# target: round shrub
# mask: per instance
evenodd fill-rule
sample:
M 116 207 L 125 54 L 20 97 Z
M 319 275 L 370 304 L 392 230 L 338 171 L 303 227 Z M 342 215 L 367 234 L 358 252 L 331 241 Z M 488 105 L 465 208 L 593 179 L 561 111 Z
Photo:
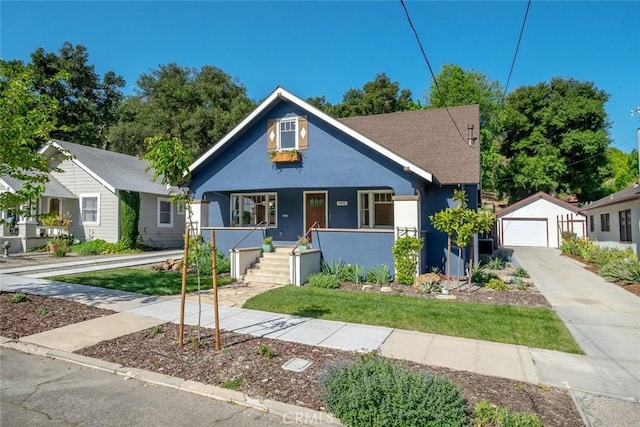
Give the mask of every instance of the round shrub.
M 346 425 L 354 427 L 365 426 L 419 426 L 423 427 L 438 426 L 468 426 L 467 403 L 457 387 L 446 378 L 433 374 L 426 374 L 414 372 L 402 365 L 392 363 L 376 355 L 367 354 L 345 364 L 330 366 L 321 381 L 322 397 L 331 413 Z
M 484 285 L 485 288 L 492 289 L 500 291 L 505 291 L 509 289 L 507 284 L 505 283 L 501 280 L 497 278 L 492 278 L 494 279 L 489 280 L 489 282 Z

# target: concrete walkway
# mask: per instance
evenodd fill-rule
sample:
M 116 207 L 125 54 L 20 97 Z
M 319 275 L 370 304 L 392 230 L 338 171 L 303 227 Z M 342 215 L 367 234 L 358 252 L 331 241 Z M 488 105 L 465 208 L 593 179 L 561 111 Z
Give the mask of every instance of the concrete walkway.
M 227 306 L 219 306 L 220 327 L 235 332 L 345 350 L 364 351 L 378 350 L 385 356 L 532 383 L 539 383 L 570 389 L 587 425 L 640 425 L 640 368 L 639 357 L 640 299 L 604 281 L 553 249 L 517 248 L 514 253 L 515 260 L 528 271 L 536 284 L 557 310 L 585 351 L 584 356 L 526 347 L 364 325 L 272 313 Z M 180 299 L 152 297 L 92 287 L 0 274 L 0 290 L 25 292 L 52 297 L 69 299 L 120 312 L 116 315 L 105 317 L 100 326 L 84 322 L 66 327 L 63 334 L 52 331 L 25 337 L 22 341 L 48 348 L 67 351 L 90 345 L 111 337 L 119 331 L 121 335 L 156 324 L 178 321 Z M 185 311 L 185 323 L 193 325 L 199 322 L 206 327 L 213 326 L 213 306 L 204 301 L 202 315 L 198 315 L 198 302 L 187 300 Z M 598 415 L 618 406 L 625 413 L 619 424 Z M 96 334 L 96 329 L 109 331 Z

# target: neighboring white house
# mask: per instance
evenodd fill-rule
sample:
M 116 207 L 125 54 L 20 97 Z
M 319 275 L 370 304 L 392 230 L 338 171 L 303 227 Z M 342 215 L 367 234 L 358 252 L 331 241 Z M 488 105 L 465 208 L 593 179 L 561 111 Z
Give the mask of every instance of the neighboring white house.
M 80 241 L 100 239 L 116 243 L 120 238 L 120 198 L 123 191 L 136 192 L 140 195 L 140 215 L 138 230 L 146 245 L 153 247 L 182 247 L 185 222 L 184 210 L 178 208 L 175 203 L 169 201 L 169 189 L 161 183 L 152 181 L 153 170 L 147 171 L 148 163 L 136 157 L 53 139 L 40 151 L 48 160 L 51 172 L 44 193 L 37 202 L 36 210 L 38 214 L 70 215 L 72 222 L 69 232 Z M 22 238 L 36 238 L 42 230 L 33 218 L 19 218 L 18 227 Z M 21 182 L 2 176 L 3 189 L 10 191 L 20 189 Z M 23 241 L 20 249 L 25 250 L 32 246 Z M 64 151 L 70 158 L 60 155 Z M 56 167 L 63 172 L 55 172 Z
M 640 242 L 640 185 L 636 183 L 627 188 L 584 206 L 580 211 L 588 216 L 588 235 L 591 240 L 596 240 L 602 245 L 622 248 L 631 247 L 637 255 Z
M 561 240 L 561 232 L 566 231 L 572 232 L 581 237 L 586 236 L 586 218 L 578 212 L 578 208 L 543 192 L 539 192 L 496 213 L 499 244 L 503 246 L 525 246 L 548 247 L 559 247 Z

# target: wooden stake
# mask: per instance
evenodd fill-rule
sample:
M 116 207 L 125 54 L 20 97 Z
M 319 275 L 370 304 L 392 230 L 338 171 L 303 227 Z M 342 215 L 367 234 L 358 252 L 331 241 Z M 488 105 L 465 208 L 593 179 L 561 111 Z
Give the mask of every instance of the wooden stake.
M 188 261 L 189 239 L 190 236 L 189 231 L 189 227 L 188 224 L 185 228 L 185 238 L 183 259 L 182 274 L 181 299 L 180 312 L 179 335 L 178 342 L 179 346 L 183 346 L 184 320 L 184 316 L 186 296 L 186 287 L 187 267 Z
M 218 303 L 217 280 L 217 258 L 215 242 L 215 232 L 212 228 L 211 232 L 212 260 L 212 281 L 213 287 L 214 309 L 215 335 L 215 349 L 219 351 L 221 347 L 220 342 L 220 331 L 219 322 Z

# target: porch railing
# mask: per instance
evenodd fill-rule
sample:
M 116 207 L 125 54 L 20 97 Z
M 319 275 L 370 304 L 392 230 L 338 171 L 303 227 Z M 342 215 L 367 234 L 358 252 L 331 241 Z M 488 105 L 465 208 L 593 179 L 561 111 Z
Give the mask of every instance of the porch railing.
M 249 232 L 245 234 L 243 238 L 236 243 L 231 249 L 231 252 L 234 252 L 237 247 L 238 246 L 245 240 L 256 230 L 256 229 L 266 223 L 263 221 L 254 226 Z M 264 239 L 266 233 L 265 233 L 263 229 L 263 237 Z
M 319 222 L 315 221 L 312 225 L 300 239 L 299 238 L 295 246 L 292 250 L 291 252 L 292 256 L 294 254 L 296 249 L 300 246 L 302 240 L 308 237 L 308 236 L 311 232 L 311 231 L 319 226 Z

